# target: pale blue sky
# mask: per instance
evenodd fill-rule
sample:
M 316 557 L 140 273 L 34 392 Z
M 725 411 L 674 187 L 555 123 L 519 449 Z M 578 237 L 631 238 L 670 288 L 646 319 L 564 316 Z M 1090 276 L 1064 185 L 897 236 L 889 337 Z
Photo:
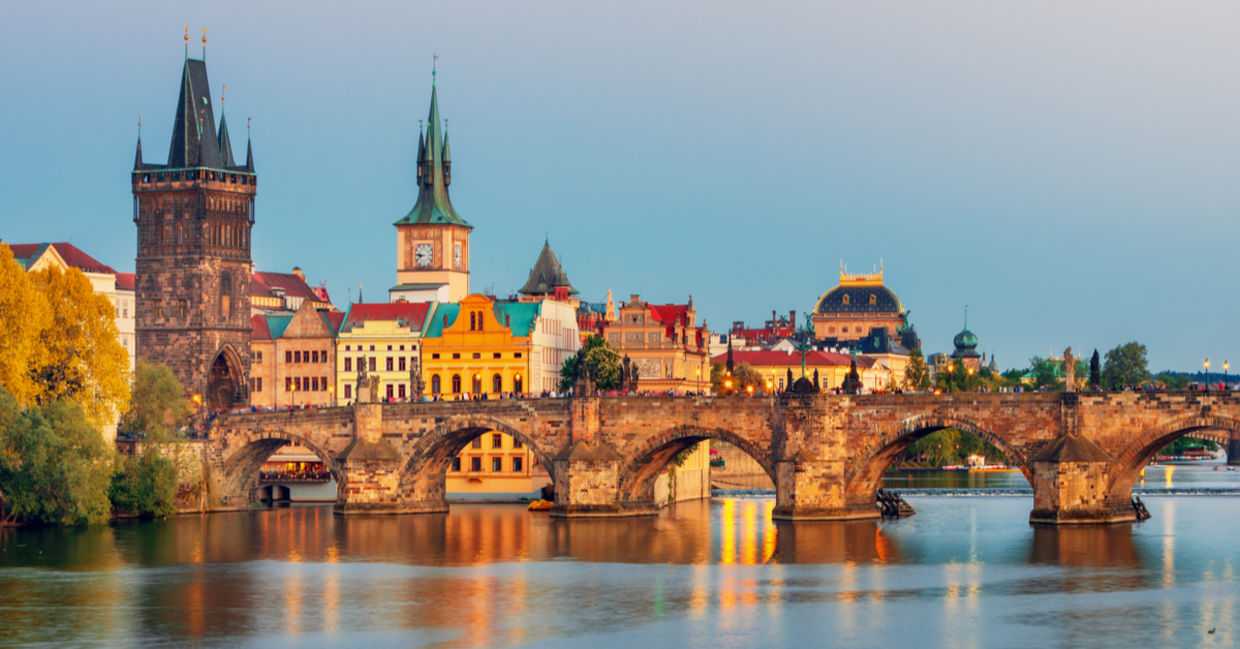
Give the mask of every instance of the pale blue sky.
M 1004 369 L 1070 345 L 1086 353 L 1135 339 L 1148 345 L 1153 368 L 1199 369 L 1202 359 L 1240 358 L 1231 330 L 1240 317 L 1234 289 L 1240 138 L 1240 5 L 1230 0 L 1175 3 L 1125 0 L 1012 2 L 989 0 L 770 3 L 728 2 L 272 2 L 6 3 L 0 29 L 0 115 L 6 125 L 0 168 L 0 237 L 8 241 L 70 240 L 118 269 L 132 270 L 135 244 L 128 179 L 139 113 L 148 162 L 165 160 L 181 67 L 183 23 L 192 27 L 191 55 L 199 57 L 198 31 L 208 28 L 207 66 L 216 100 L 224 83 L 234 146 L 244 147 L 246 117 L 251 115 L 259 185 L 253 261 L 263 271 L 303 267 L 313 283 L 325 279 L 338 305 L 363 282 L 368 300 L 381 300 L 395 280 L 394 222 L 412 206 L 417 120 L 426 117 L 432 52 L 440 54 L 440 103 L 452 137 L 454 205 L 473 226 L 473 287 L 506 294 L 521 286 L 547 234 L 583 298 L 639 293 L 650 302 L 683 301 L 690 294 L 713 330 L 724 330 L 735 318 L 757 324 L 773 310 L 805 312 L 836 282 L 841 258 L 857 271 L 885 261 L 887 282 L 910 310 L 927 352 L 949 350 L 967 303 L 970 326 Z

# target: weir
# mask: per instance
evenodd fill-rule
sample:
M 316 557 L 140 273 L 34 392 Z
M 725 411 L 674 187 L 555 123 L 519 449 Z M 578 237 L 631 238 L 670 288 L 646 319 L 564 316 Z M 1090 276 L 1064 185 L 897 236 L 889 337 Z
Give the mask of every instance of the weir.
M 258 501 L 258 469 L 266 455 L 284 443 L 300 444 L 321 458 L 338 482 L 337 515 L 446 512 L 445 475 L 452 457 L 481 432 L 500 431 L 522 441 L 549 471 L 555 486 L 555 504 L 550 513 L 557 517 L 610 517 L 654 514 L 653 479 L 678 452 L 704 439 L 721 439 L 750 455 L 773 480 L 777 492 L 772 518 L 787 521 L 878 519 L 875 495 L 883 474 L 899 453 L 924 435 L 950 426 L 981 437 L 1002 450 L 1034 487 L 1031 523 L 1060 525 L 1120 523 L 1136 520 L 1130 494 L 1141 470 L 1159 448 L 1187 433 L 1224 444 L 1233 463 L 1240 457 L 1240 398 L 1230 393 L 1081 393 L 845 395 L 787 394 L 770 397 L 586 397 L 553 399 L 379 403 L 377 386 L 366 385 L 354 406 L 220 415 L 212 423 L 205 446 L 211 509 L 236 509 Z

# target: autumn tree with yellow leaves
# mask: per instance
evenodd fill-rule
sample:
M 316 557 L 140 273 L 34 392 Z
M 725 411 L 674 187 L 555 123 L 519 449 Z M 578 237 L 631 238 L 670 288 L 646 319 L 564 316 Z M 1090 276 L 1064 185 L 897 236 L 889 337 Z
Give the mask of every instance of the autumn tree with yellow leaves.
M 5 333 L 0 339 L 0 385 L 24 407 L 45 405 L 64 400 L 81 404 L 91 424 L 98 426 L 115 423 L 129 399 L 130 383 L 127 353 L 119 341 L 114 318 L 114 308 L 108 298 L 93 291 L 89 281 L 81 271 L 72 267 L 66 273 L 54 268 L 26 273 L 16 261 L 10 248 L 0 243 L 0 326 Z

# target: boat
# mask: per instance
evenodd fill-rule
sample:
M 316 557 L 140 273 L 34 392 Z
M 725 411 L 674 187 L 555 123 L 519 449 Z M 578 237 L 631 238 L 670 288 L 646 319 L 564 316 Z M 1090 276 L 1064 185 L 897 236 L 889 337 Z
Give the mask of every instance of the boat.
M 528 507 L 528 511 L 548 511 L 553 507 L 554 503 L 548 500 L 538 499 L 530 503 Z

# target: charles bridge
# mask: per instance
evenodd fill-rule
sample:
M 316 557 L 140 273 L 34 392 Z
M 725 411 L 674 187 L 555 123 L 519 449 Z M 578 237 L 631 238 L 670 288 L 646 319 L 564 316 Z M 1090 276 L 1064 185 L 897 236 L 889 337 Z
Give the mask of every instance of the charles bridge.
M 362 402 L 346 407 L 221 415 L 213 422 L 204 446 L 211 509 L 244 508 L 256 499 L 259 469 L 269 455 L 284 444 L 299 444 L 320 457 L 336 479 L 338 515 L 446 512 L 445 479 L 452 458 L 474 438 L 491 430 L 507 433 L 526 445 L 551 475 L 556 493 L 552 516 L 593 518 L 654 513 L 653 480 L 676 454 L 704 439 L 718 439 L 744 450 L 759 463 L 777 487 L 773 518 L 784 520 L 830 520 L 876 518 L 875 495 L 883 473 L 901 451 L 926 434 L 949 426 L 979 436 L 998 447 L 1032 484 L 1035 493 L 1030 522 L 1060 524 L 1134 521 L 1130 490 L 1155 451 L 1186 433 L 1223 444 L 1233 464 L 1240 460 L 1240 397 L 1231 393 L 1173 392 L 1105 392 L 1101 393 L 964 393 L 952 395 L 785 395 L 770 397 L 612 397 L 399 403 Z

